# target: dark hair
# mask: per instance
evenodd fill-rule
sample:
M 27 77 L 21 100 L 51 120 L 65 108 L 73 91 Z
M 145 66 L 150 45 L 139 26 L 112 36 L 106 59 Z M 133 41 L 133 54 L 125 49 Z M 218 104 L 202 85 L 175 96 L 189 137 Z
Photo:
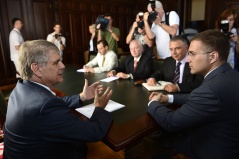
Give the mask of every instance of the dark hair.
M 22 19 L 18 18 L 13 18 L 12 21 L 12 25 L 14 26 L 16 21 L 20 20 L 22 23 Z
M 53 25 L 54 28 L 56 25 L 60 25 L 60 26 L 62 25 L 58 22 L 54 22 Z
M 112 17 L 110 13 L 106 13 L 105 12 L 104 17 Z
M 174 42 L 179 40 L 183 42 L 185 44 L 189 46 L 189 41 L 185 36 L 181 35 L 175 35 L 177 36 L 173 36 L 170 40 L 170 42 L 173 41 L 174 41 Z
M 108 42 L 106 40 L 102 39 L 103 40 L 99 40 L 97 43 L 98 46 L 101 42 L 103 45 L 103 47 L 107 46 L 108 48 Z
M 207 30 L 203 32 L 197 34 L 191 39 L 191 43 L 193 41 L 200 41 L 204 46 L 204 48 L 203 48 L 205 52 L 217 51 L 219 55 L 219 60 L 221 61 L 225 61 L 227 60 L 230 48 L 230 44 L 228 39 L 226 35 L 225 35 L 221 32 L 219 30 L 213 29 L 211 30 Z

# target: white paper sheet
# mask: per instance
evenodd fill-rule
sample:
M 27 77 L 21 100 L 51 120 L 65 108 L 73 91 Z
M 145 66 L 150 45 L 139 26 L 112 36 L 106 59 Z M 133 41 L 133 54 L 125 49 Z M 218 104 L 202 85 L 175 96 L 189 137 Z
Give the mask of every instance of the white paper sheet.
M 87 105 L 80 108 L 77 108 L 76 111 L 80 112 L 80 113 L 89 118 L 91 118 L 91 117 L 93 113 L 95 108 L 94 103 Z M 110 99 L 107 105 L 106 104 L 105 110 L 109 112 L 113 112 L 114 111 L 122 108 L 126 106 L 119 103 L 115 102 L 111 100 Z
M 82 68 L 83 69 L 78 69 L 77 72 L 84 72 L 86 71 Z
M 109 77 L 101 80 L 99 81 L 105 82 L 109 82 L 119 79 L 115 76 L 111 77 Z

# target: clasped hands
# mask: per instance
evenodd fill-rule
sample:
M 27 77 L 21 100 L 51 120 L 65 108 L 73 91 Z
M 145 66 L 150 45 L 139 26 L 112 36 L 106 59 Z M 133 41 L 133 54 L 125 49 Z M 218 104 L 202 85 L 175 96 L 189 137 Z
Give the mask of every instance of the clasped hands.
M 116 74 L 116 71 L 112 70 L 113 71 L 108 72 L 107 76 L 110 77 L 112 77 L 116 75 L 118 79 L 119 78 L 128 79 L 129 78 L 128 74 L 126 74 L 122 72 L 120 72 Z
M 112 90 L 108 87 L 102 95 L 103 87 L 103 85 L 99 85 L 100 83 L 99 81 L 92 84 L 93 85 L 88 86 L 88 80 L 85 79 L 85 84 L 82 93 L 79 94 L 82 101 L 88 100 L 94 98 L 94 105 L 97 107 L 105 108 L 105 107 L 108 103 L 108 102 L 112 95 Z
M 155 100 L 162 104 L 168 103 L 168 96 L 158 92 L 152 92 L 149 97 L 149 101 Z
M 94 73 L 94 68 L 91 68 L 85 65 L 84 64 L 83 68 L 85 72 L 90 72 Z

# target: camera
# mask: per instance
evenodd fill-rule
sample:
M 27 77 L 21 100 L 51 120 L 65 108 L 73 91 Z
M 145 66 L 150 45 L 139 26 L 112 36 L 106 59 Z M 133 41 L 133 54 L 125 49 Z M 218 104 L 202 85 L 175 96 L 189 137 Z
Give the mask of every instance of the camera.
M 97 26 L 99 24 L 101 24 L 99 29 L 102 30 L 107 30 L 107 28 L 109 21 L 107 18 L 104 18 L 104 15 L 101 15 L 97 17 L 95 24 Z
M 138 28 L 143 29 L 144 27 L 143 17 L 144 13 L 143 12 L 139 12 L 138 16 L 139 14 L 139 21 L 137 22 Z
M 226 35 L 229 39 L 235 35 L 231 32 L 229 32 L 229 21 L 227 20 L 222 20 L 221 23 L 222 32 Z
M 55 34 L 55 38 L 58 39 L 58 37 L 61 37 L 63 35 L 59 34 Z
M 153 11 L 149 12 L 148 21 L 151 22 L 155 21 L 157 17 L 158 13 L 159 12 L 155 11 L 155 0 L 150 0 L 150 2 L 152 10 Z

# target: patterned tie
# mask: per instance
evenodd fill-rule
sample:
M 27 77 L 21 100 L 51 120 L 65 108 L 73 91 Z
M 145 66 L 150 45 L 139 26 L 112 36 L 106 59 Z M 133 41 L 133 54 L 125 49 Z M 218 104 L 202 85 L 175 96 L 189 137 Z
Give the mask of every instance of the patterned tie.
M 136 60 L 134 60 L 134 73 L 137 67 L 138 61 Z
M 176 68 L 174 76 L 173 83 L 175 84 L 179 82 L 180 72 L 180 68 L 181 62 L 178 62 Z
M 105 55 L 103 55 L 102 63 L 102 67 L 103 67 L 105 59 Z

